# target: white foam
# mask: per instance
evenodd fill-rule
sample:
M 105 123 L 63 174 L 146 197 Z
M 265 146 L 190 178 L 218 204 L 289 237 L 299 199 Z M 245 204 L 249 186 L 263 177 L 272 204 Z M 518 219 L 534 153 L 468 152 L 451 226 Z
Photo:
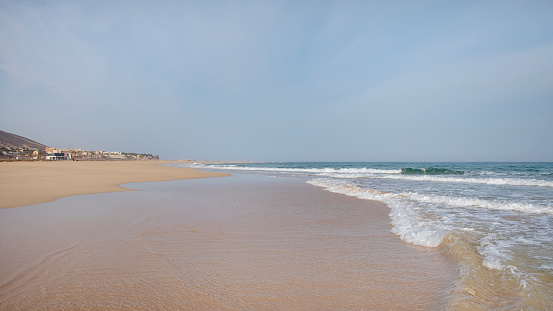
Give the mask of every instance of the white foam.
M 553 264 L 544 264 L 546 263 L 542 264 L 539 268 L 543 270 L 546 270 L 553 271 Z
M 383 178 L 403 180 L 438 182 L 451 183 L 468 183 L 477 184 L 498 185 L 502 186 L 506 185 L 511 186 L 526 186 L 549 187 L 553 187 L 553 182 L 549 181 L 533 179 L 507 178 L 474 178 L 466 177 L 468 178 L 456 177 L 434 176 L 425 175 L 421 176 L 399 175 L 393 175 L 389 176 L 373 176 L 373 178 Z
M 483 258 L 483 264 L 486 268 L 500 270 L 503 268 L 502 262 L 508 258 L 504 249 L 501 253 L 498 246 L 493 243 L 493 241 L 497 241 L 495 234 L 490 234 L 479 240 L 479 245 L 477 249 L 479 253 Z
M 402 200 L 401 195 L 370 190 L 365 190 L 351 185 L 341 184 L 339 181 L 327 179 L 315 179 L 306 182 L 310 184 L 321 187 L 328 191 L 357 197 L 361 199 L 376 200 L 386 203 L 391 209 L 390 216 L 393 227 L 392 232 L 400 237 L 404 241 L 416 245 L 428 247 L 436 247 L 440 245 L 445 235 L 446 231 L 444 227 L 437 220 L 424 220 L 419 211 L 408 203 Z
M 507 210 L 538 214 L 553 214 L 553 206 L 543 206 L 526 203 L 503 201 L 496 201 L 463 197 L 453 197 L 445 196 L 427 195 L 416 193 L 402 193 L 407 198 L 421 202 L 439 204 L 458 207 L 476 207 L 497 210 Z
M 355 178 L 369 176 L 376 174 L 399 174 L 402 170 L 389 170 L 366 168 L 341 168 L 337 169 L 333 168 L 284 168 L 262 167 L 244 167 L 231 164 L 217 165 L 207 165 L 199 163 L 195 163 L 191 166 L 198 168 L 222 169 L 227 170 L 253 171 L 266 172 L 281 172 L 288 173 L 307 174 L 314 175 L 329 176 L 332 174 L 339 174 L 345 178 Z

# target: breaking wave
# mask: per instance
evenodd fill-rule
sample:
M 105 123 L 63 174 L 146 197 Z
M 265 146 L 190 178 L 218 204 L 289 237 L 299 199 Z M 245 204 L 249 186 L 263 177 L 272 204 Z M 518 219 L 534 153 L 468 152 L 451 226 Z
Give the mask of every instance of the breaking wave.
M 431 176 L 420 176 L 398 175 L 393 176 L 373 176 L 373 178 L 381 178 L 398 179 L 418 181 L 443 182 L 446 183 L 459 183 L 482 184 L 490 185 L 509 186 L 526 186 L 549 187 L 553 187 L 553 182 L 549 181 L 533 179 L 511 178 L 484 178 L 462 177 Z
M 328 191 L 356 197 L 360 199 L 375 200 L 386 203 L 391 209 L 390 215 L 393 227 L 392 232 L 398 235 L 404 241 L 416 245 L 428 247 L 436 247 L 440 245 L 444 237 L 445 233 L 444 229 L 439 222 L 434 221 L 430 219 L 424 220 L 418 209 L 409 207 L 407 202 L 401 202 L 402 195 L 398 194 L 366 189 L 346 184 L 338 183 L 334 180 L 324 179 L 315 179 L 306 182 L 310 184 L 321 187 Z
M 456 183 L 479 184 L 499 186 L 524 186 L 547 187 L 553 187 L 553 181 L 530 178 L 502 177 L 495 176 L 491 178 L 492 173 L 484 174 L 487 172 L 471 172 L 438 168 L 414 168 L 406 167 L 399 169 L 382 169 L 362 167 L 358 168 L 348 168 L 344 167 L 340 168 L 327 167 L 323 168 L 295 167 L 248 166 L 230 164 L 206 165 L 202 163 L 195 163 L 192 167 L 199 168 L 218 169 L 242 171 L 257 172 L 289 173 L 293 174 L 311 176 L 326 176 L 336 178 L 348 179 L 369 178 L 378 178 L 432 182 L 449 183 Z
M 319 174 L 341 174 L 353 176 L 365 176 L 377 174 L 399 174 L 402 170 L 392 169 L 357 168 L 298 168 L 280 167 L 258 166 L 243 166 L 232 164 L 211 165 L 207 165 L 200 163 L 196 163 L 191 166 L 197 168 L 220 169 L 228 170 L 247 171 L 274 172 L 304 174 L 312 175 Z
M 407 167 L 405 168 L 401 168 L 401 174 L 410 175 L 462 175 L 466 172 L 462 171 L 459 171 L 440 168 L 411 168 Z

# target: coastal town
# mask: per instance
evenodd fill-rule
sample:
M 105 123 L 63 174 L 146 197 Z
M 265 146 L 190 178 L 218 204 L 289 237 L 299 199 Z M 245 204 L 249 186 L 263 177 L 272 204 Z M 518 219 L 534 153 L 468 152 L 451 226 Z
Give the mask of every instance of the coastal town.
M 145 160 L 159 160 L 159 156 L 151 154 L 114 151 L 93 151 L 71 148 L 52 148 L 22 136 L 5 132 L 0 130 L 0 161 L 35 161 L 42 160 L 57 161 L 61 160 L 84 161 L 100 161 Z
M 43 149 L 35 148 L 12 148 L 5 146 L 0 146 L 0 161 L 35 160 L 47 160 L 56 161 L 61 160 L 84 161 L 100 161 L 145 160 L 159 160 L 159 156 L 150 154 L 138 153 L 132 153 L 116 151 L 90 151 L 79 149 L 57 148 L 47 147 Z

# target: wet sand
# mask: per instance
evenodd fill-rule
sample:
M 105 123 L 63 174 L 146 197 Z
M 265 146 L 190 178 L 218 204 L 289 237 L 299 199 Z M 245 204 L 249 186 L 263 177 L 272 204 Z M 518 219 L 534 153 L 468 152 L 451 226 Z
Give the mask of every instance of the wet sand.
M 175 161 L 46 161 L 27 162 L 20 161 L 16 162 L 0 162 L 0 208 L 7 208 L 49 202 L 67 196 L 97 193 L 125 191 L 131 190 L 118 186 L 123 183 L 154 181 L 163 181 L 192 178 L 199 178 L 219 176 L 228 176 L 228 174 L 202 172 L 186 168 L 161 166 Z
M 455 266 L 442 249 L 429 249 L 405 244 L 390 232 L 389 209 L 383 204 L 327 192 L 297 180 L 246 175 L 236 175 L 232 177 L 124 185 L 141 191 L 109 193 L 68 197 L 50 203 L 0 210 L 0 310 L 49 310 L 53 309 L 94 310 L 295 310 L 443 310 L 455 279 Z

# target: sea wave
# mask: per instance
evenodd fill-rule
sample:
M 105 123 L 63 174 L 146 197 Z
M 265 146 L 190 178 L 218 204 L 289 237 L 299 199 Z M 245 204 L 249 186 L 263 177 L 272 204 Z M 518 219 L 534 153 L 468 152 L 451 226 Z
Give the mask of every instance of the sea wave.
M 477 249 L 479 254 L 483 257 L 483 265 L 489 269 L 501 270 L 504 268 L 503 263 L 507 260 L 512 258 L 507 252 L 505 247 L 501 247 L 501 248 L 496 245 L 498 238 L 492 233 L 487 235 L 479 240 Z
M 403 180 L 438 182 L 451 183 L 461 183 L 484 184 L 490 185 L 513 186 L 526 186 L 549 187 L 553 187 L 553 181 L 540 180 L 536 179 L 507 178 L 487 178 L 455 177 L 433 176 L 420 176 L 398 175 L 389 175 L 387 176 L 368 176 L 365 178 L 385 178 Z
M 393 193 L 362 189 L 358 187 L 330 179 L 316 179 L 307 182 L 311 184 L 323 187 L 332 192 L 336 192 L 344 194 L 353 195 L 363 199 L 370 199 L 384 201 L 388 204 L 389 199 L 405 199 L 413 201 L 459 207 L 471 207 L 484 208 L 494 210 L 507 210 L 535 214 L 553 214 L 553 205 L 542 205 L 520 202 L 493 200 L 489 200 L 476 198 L 464 197 L 442 196 L 412 192 Z
M 250 166 L 246 167 L 233 164 L 217 165 L 207 165 L 200 163 L 195 163 L 192 166 L 196 168 L 219 169 L 228 170 L 251 171 L 270 172 L 278 172 L 291 173 L 316 175 L 317 174 L 344 174 L 344 176 L 371 176 L 374 174 L 398 174 L 402 171 L 398 169 L 390 169 L 388 170 L 384 169 L 362 168 L 294 168 L 268 167 L 256 167 Z
M 504 210 L 515 211 L 533 214 L 553 214 L 553 206 L 538 205 L 534 204 L 518 202 L 489 200 L 476 198 L 461 197 L 441 196 L 415 193 L 411 192 L 406 192 L 399 195 L 401 195 L 410 200 L 427 203 L 439 204 L 457 207 L 469 207 L 484 208 L 494 210 Z
M 314 179 L 306 182 L 310 184 L 321 187 L 328 191 L 356 197 L 360 199 L 374 200 L 386 203 L 391 209 L 390 216 L 393 227 L 392 232 L 397 235 L 404 241 L 411 244 L 427 247 L 436 247 L 440 245 L 447 231 L 445 227 L 438 221 L 422 216 L 420 210 L 412 207 L 406 202 L 398 200 L 401 195 L 391 193 L 365 189 L 351 185 L 340 183 L 335 180 L 325 179 Z
M 375 200 L 386 203 L 391 209 L 390 215 L 393 226 L 392 232 L 398 235 L 404 241 L 416 245 L 428 247 L 438 247 L 449 229 L 437 219 L 433 219 L 427 215 L 422 215 L 418 204 L 435 204 L 446 207 L 477 208 L 483 208 L 493 210 L 503 210 L 521 212 L 529 214 L 553 214 L 553 205 L 546 206 L 527 203 L 489 200 L 474 198 L 431 195 L 412 192 L 393 193 L 366 189 L 336 179 L 321 178 L 306 181 L 310 184 L 321 187 L 328 191 L 356 197 L 360 199 Z M 495 263 L 489 262 L 490 267 Z
M 503 186 L 518 186 L 553 187 L 553 181 L 532 178 L 500 177 L 493 177 L 491 173 L 485 175 L 481 172 L 474 177 L 475 172 L 466 172 L 454 170 L 431 168 L 416 169 L 414 168 L 390 169 L 360 168 L 299 168 L 283 167 L 257 166 L 245 166 L 233 164 L 219 164 L 215 165 L 211 164 L 195 163 L 191 167 L 199 168 L 259 172 L 289 173 L 293 174 L 313 176 L 324 176 L 343 179 L 382 178 L 400 180 L 449 183 L 460 183 L 479 184 Z
M 410 175 L 462 175 L 466 172 L 462 171 L 459 171 L 440 168 L 416 168 L 404 167 L 406 168 L 401 168 L 401 174 Z

